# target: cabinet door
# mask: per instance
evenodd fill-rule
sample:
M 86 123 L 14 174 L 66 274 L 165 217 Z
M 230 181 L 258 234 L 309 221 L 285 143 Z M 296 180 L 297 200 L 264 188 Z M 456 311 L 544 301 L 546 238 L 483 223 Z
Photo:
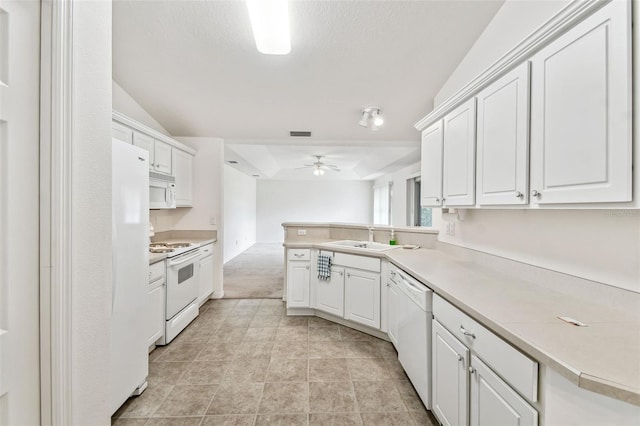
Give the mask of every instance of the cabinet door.
M 468 424 L 468 407 L 469 375 L 467 369 L 469 362 L 469 350 L 446 330 L 437 320 L 432 320 L 432 412 L 444 426 L 462 426 Z
M 287 278 L 287 307 L 300 307 L 309 308 L 310 306 L 309 294 L 310 276 L 310 261 L 288 261 Z
M 533 426 L 537 425 L 538 412 L 532 407 L 480 360 L 472 354 L 471 359 L 471 384 L 470 425 L 475 426 L 500 426 L 504 425 Z
M 200 304 L 207 300 L 213 291 L 213 266 L 214 264 L 213 259 L 213 255 L 205 257 L 199 262 L 200 271 L 199 278 L 199 295 L 198 300 Z
M 192 198 L 193 174 L 193 156 L 190 154 L 175 148 L 172 151 L 172 162 L 173 174 L 175 178 L 176 207 L 190 207 L 193 205 Z
M 520 205 L 528 203 L 529 120 L 529 62 L 525 62 L 478 94 L 477 99 L 477 201 L 479 205 Z
M 472 206 L 475 202 L 475 157 L 476 135 L 476 99 L 472 98 L 444 117 L 443 162 L 443 190 L 444 206 Z
M 154 140 L 154 155 L 155 171 L 162 173 L 168 174 L 172 174 L 172 148 L 169 144 L 162 142 L 158 140 Z
M 316 308 L 340 317 L 344 317 L 344 268 L 333 267 L 331 270 L 331 276 L 329 280 L 322 280 L 318 279 L 317 284 L 317 295 Z
M 165 321 L 164 305 L 165 293 L 165 283 L 148 292 L 149 309 L 148 314 L 148 326 L 147 337 L 148 335 L 147 346 L 149 347 L 154 344 L 157 340 L 163 336 Z
M 345 269 L 345 319 L 351 320 L 377 329 L 380 329 L 380 274 L 352 269 Z
M 631 29 L 630 14 L 631 2 L 613 1 L 592 15 L 536 54 L 532 60 L 531 169 L 531 192 L 533 203 L 542 204 L 567 203 L 619 202 L 631 200 L 632 173 L 631 58 Z
M 397 347 L 398 343 L 398 325 L 405 308 L 404 309 L 403 303 L 405 299 L 396 284 L 390 280 L 387 287 L 388 291 L 387 303 L 388 309 L 387 308 L 388 316 L 388 335 L 393 344 Z
M 133 133 L 133 145 L 141 148 L 149 152 L 149 164 L 151 170 L 155 170 L 154 147 L 154 139 L 151 137 L 139 132 L 135 131 Z
M 442 154 L 443 148 L 443 136 L 442 121 L 439 121 L 422 132 L 421 155 L 421 205 L 427 207 L 436 207 L 442 205 L 442 166 L 443 158 Z
M 133 143 L 133 131 L 132 129 L 117 122 L 112 122 L 112 138 L 131 144 Z

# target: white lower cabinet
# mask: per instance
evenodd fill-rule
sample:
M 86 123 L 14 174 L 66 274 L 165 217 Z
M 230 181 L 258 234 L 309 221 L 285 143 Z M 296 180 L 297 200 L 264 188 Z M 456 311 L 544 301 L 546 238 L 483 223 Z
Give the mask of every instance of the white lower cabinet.
M 331 276 L 329 280 L 322 280 L 318 279 L 316 290 L 316 304 L 315 308 L 322 311 L 341 317 L 344 315 L 344 300 L 345 272 L 344 268 L 338 267 L 331 267 Z
M 537 425 L 538 413 L 505 382 L 496 375 L 488 366 L 475 356 L 471 355 L 471 379 L 470 422 L 471 426 L 507 425 L 530 426 Z
M 432 335 L 432 409 L 434 414 L 443 425 L 447 426 L 466 425 L 468 421 L 468 404 L 469 376 L 466 367 L 469 361 L 469 350 L 446 330 L 438 321 L 433 320 Z
M 344 318 L 376 329 L 380 329 L 380 274 L 378 273 L 347 268 L 345 271 L 345 309 Z
M 499 426 L 503 425 L 538 426 L 538 414 L 529 401 L 533 402 L 537 400 L 538 369 L 537 364 L 441 298 L 434 296 L 434 315 L 432 331 L 432 385 L 433 413 L 444 426 Z
M 148 300 L 147 323 L 147 346 L 150 347 L 159 339 L 163 337 L 165 320 L 165 288 L 166 284 L 165 261 L 160 261 L 149 266 L 149 285 Z
M 198 300 L 199 304 L 203 304 L 213 292 L 213 274 L 214 270 L 213 243 L 200 248 L 202 255 L 201 259 L 199 262 L 199 293 Z
M 310 308 L 310 249 L 289 249 L 287 255 L 287 308 Z
M 387 285 L 387 311 L 388 331 L 388 335 L 391 341 L 397 349 L 398 343 L 398 327 L 401 315 L 404 310 L 402 305 L 405 299 L 404 298 L 396 284 L 389 278 Z

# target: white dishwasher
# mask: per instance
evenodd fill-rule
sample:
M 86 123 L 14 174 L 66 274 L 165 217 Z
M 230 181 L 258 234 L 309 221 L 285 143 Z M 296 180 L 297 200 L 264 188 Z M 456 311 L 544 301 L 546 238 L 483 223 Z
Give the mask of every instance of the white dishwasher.
M 398 319 L 398 358 L 406 373 L 427 409 L 431 409 L 431 329 L 433 294 L 432 290 L 417 281 L 393 265 L 390 266 L 392 280 L 396 283 L 405 299 L 400 304 L 404 306 L 404 310 Z

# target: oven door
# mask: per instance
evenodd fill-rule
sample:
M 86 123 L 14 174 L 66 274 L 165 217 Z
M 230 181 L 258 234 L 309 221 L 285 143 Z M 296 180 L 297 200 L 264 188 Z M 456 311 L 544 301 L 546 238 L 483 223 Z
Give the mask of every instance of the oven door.
M 166 319 L 168 320 L 196 299 L 198 295 L 198 282 L 199 274 L 198 261 L 200 254 L 197 249 L 175 257 L 168 260 L 167 270 Z

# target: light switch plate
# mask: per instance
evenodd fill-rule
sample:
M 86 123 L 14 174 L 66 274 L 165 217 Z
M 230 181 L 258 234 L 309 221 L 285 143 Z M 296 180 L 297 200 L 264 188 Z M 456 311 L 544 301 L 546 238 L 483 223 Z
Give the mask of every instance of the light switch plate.
M 301 236 L 306 235 L 307 235 L 307 231 L 304 229 L 298 229 L 297 231 L 297 235 Z

